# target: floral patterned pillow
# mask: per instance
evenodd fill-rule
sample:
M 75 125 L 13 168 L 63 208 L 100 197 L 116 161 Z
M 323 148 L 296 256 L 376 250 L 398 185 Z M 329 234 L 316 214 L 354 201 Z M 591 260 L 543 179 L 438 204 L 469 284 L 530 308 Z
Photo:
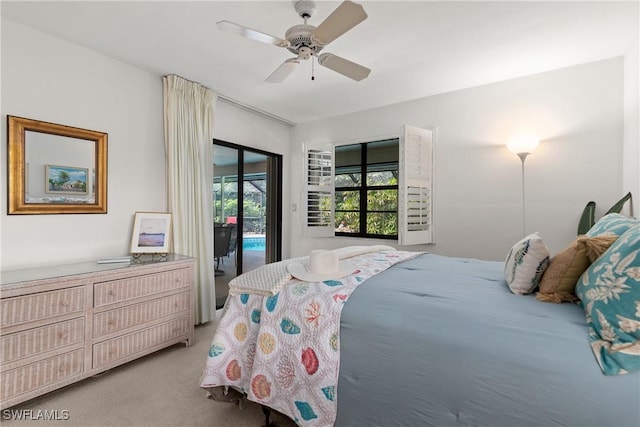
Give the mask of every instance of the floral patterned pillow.
M 576 292 L 584 307 L 589 328 L 589 338 L 593 352 L 600 367 L 605 375 L 619 375 L 640 369 L 640 225 L 636 225 L 625 232 L 588 268 L 577 283 Z
M 640 220 L 617 213 L 610 213 L 599 219 L 589 230 L 585 235 L 589 237 L 594 237 L 604 235 L 614 235 L 619 236 L 621 235 L 630 228 L 640 224 Z

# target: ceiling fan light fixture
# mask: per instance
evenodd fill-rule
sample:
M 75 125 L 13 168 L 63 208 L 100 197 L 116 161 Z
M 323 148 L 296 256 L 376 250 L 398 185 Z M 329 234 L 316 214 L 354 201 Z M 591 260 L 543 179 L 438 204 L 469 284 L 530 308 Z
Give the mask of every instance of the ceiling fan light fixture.
M 298 52 L 298 59 L 307 60 L 313 55 L 314 51 L 308 47 L 301 47 Z

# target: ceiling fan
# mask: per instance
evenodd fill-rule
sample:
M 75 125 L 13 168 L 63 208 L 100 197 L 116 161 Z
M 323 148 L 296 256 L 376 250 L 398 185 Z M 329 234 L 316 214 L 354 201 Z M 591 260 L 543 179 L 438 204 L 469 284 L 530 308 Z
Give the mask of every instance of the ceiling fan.
M 218 29 L 249 38 L 253 40 L 285 48 L 297 56 L 287 59 L 265 80 L 270 83 L 279 83 L 292 73 L 301 60 L 307 60 L 315 56 L 319 65 L 323 66 L 352 79 L 358 81 L 365 79 L 370 73 L 371 69 L 330 53 L 319 53 L 325 46 L 366 19 L 367 15 L 362 6 L 349 0 L 345 0 L 317 27 L 307 24 L 307 20 L 311 17 L 316 10 L 316 2 L 308 0 L 297 0 L 294 6 L 296 11 L 304 20 L 304 24 L 293 26 L 286 31 L 284 39 L 225 20 L 217 22 Z

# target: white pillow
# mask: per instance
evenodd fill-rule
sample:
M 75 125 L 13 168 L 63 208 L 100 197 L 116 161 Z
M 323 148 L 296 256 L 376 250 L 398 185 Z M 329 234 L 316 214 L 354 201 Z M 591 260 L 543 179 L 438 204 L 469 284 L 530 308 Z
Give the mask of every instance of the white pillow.
M 548 266 L 550 261 L 550 253 L 541 236 L 537 233 L 533 233 L 520 240 L 512 247 L 507 256 L 504 270 L 505 278 L 511 291 L 515 294 L 525 294 L 533 292 L 538 285 L 544 272 Z

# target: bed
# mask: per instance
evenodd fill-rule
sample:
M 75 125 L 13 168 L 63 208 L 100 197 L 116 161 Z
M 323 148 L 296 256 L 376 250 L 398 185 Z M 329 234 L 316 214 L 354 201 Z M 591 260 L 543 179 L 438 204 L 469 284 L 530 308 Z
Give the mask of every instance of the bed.
M 504 263 L 420 253 L 393 264 L 359 283 L 344 300 L 339 318 L 339 346 L 338 381 L 330 396 L 337 407 L 335 419 L 307 418 L 295 395 L 301 389 L 293 388 L 286 393 L 296 405 L 277 402 L 256 393 L 255 384 L 228 374 L 229 360 L 221 363 L 221 351 L 239 332 L 232 327 L 238 322 L 221 322 L 213 340 L 201 386 L 210 391 L 231 387 L 248 395 L 250 399 L 288 415 L 300 426 L 372 427 L 411 426 L 598 426 L 631 427 L 640 425 L 640 371 L 620 375 L 604 375 L 595 358 L 589 340 L 584 308 L 575 304 L 554 304 L 537 301 L 534 295 L 514 295 L 505 282 Z M 253 322 L 256 332 L 252 343 L 247 343 L 231 358 L 251 367 L 261 350 L 260 338 L 265 330 L 277 333 L 267 325 Z M 229 297 L 222 319 L 250 317 L 252 310 L 242 310 L 247 293 Z M 259 306 L 267 308 L 274 297 L 251 295 Z M 283 384 L 272 377 L 268 384 L 272 393 Z M 297 283 L 294 279 L 276 295 L 284 294 Z M 300 347 L 302 354 L 300 369 L 304 378 L 304 348 Z M 273 358 L 262 362 L 274 366 L 282 359 Z M 289 358 L 301 358 L 298 351 Z M 251 318 L 245 322 L 252 328 Z

